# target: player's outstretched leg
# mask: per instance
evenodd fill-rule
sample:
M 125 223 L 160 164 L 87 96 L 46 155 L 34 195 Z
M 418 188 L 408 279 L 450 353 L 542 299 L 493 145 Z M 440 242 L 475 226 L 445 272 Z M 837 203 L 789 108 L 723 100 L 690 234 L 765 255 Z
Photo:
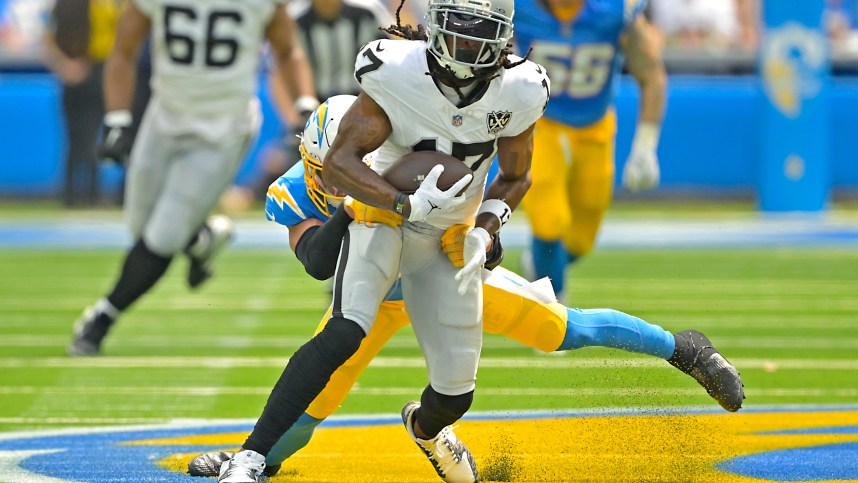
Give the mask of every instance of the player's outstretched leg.
M 709 339 L 703 334 L 694 330 L 689 330 L 674 334 L 675 340 L 675 353 L 667 360 L 670 364 L 692 377 L 726 410 L 734 412 L 740 409 L 745 398 L 742 381 L 738 372 L 712 345 Z
M 213 275 L 214 260 L 232 238 L 234 231 L 234 226 L 231 220 L 223 215 L 213 215 L 207 219 L 206 223 L 186 251 L 190 261 L 187 281 L 191 288 L 197 288 Z
M 72 342 L 67 351 L 70 356 L 94 356 L 100 353 L 102 343 L 110 328 L 124 311 L 151 289 L 164 274 L 171 262 L 172 255 L 165 256 L 154 253 L 142 239 L 138 239 L 125 257 L 119 278 L 109 294 L 84 311 L 83 315 L 76 323 Z
M 265 473 L 265 457 L 257 452 L 247 450 L 243 450 L 222 463 L 218 479 L 218 483 L 262 483 L 268 481 L 268 477 Z
M 469 483 L 479 481 L 477 469 L 472 455 L 466 445 L 459 440 L 453 432 L 451 426 L 444 427 L 434 438 L 427 440 L 419 438 L 415 435 L 414 428 L 415 413 L 420 407 L 420 403 L 416 401 L 410 401 L 403 408 L 401 414 L 403 422 L 408 433 L 433 465 L 438 475 L 446 482 Z

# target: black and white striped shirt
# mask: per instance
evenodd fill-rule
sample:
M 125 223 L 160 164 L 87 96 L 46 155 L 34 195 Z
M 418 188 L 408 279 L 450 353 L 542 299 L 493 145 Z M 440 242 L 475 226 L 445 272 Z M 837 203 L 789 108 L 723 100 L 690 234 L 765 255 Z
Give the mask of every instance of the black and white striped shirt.
M 359 85 L 353 75 L 355 59 L 360 48 L 369 41 L 387 37 L 378 27 L 389 27 L 393 22 L 392 17 L 384 5 L 378 0 L 342 0 L 342 10 L 334 20 L 321 19 L 312 8 L 312 0 L 292 0 L 288 6 L 289 12 L 297 24 L 301 41 L 308 56 L 313 72 L 316 94 L 319 99 L 325 99 L 334 95 L 343 94 L 358 95 Z

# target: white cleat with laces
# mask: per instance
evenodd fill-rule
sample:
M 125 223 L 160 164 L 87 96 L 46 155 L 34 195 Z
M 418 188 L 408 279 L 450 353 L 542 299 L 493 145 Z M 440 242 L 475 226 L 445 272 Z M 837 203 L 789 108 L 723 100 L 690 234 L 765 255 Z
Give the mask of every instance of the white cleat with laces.
M 427 440 L 421 439 L 416 436 L 413 429 L 415 411 L 420 407 L 420 403 L 416 401 L 410 401 L 404 407 L 401 414 L 403 422 L 408 433 L 431 462 L 437 473 L 444 481 L 454 483 L 473 483 L 479 481 L 479 475 L 472 455 L 467 446 L 456 437 L 451 426 L 444 427 L 434 438 Z
M 265 457 L 257 452 L 249 450 L 244 450 L 237 453 L 230 459 L 222 463 L 218 479 L 218 483 L 264 483 L 270 481 L 265 473 Z

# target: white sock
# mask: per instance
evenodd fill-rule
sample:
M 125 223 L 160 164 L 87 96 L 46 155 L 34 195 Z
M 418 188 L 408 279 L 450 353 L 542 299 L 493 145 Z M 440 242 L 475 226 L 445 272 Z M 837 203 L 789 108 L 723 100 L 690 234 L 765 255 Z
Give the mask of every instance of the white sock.
M 188 255 L 198 258 L 203 256 L 208 250 L 210 246 L 212 237 L 209 227 L 204 227 L 197 233 L 197 239 L 194 244 L 189 247 L 187 251 Z
M 107 315 L 112 319 L 115 320 L 121 315 L 121 311 L 114 307 L 106 298 L 102 298 L 97 301 L 94 306 L 95 311 L 99 313 L 103 313 Z

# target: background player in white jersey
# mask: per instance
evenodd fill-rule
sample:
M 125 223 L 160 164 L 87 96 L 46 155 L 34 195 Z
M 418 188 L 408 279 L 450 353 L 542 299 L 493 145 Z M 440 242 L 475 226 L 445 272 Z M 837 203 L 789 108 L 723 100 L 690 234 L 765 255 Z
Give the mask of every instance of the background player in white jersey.
M 541 351 L 569 350 L 592 346 L 609 347 L 661 357 L 685 373 L 690 373 L 726 409 L 733 411 L 740 409 L 743 395 L 742 384 L 738 374 L 711 345 L 704 335 L 692 330 L 673 334 L 636 317 L 611 309 L 572 309 L 558 304 L 547 279 L 532 284 L 498 265 L 504 255 L 498 236 L 494 236 L 487 258 L 484 278 L 483 332 L 500 334 Z M 291 168 L 269 187 L 265 209 L 267 218 L 288 228 L 290 246 L 309 274 L 320 281 L 333 277 L 337 262 L 337 254 L 352 218 L 358 223 L 384 223 L 396 227 L 402 223 L 402 218 L 389 211 L 376 208 L 351 200 L 342 207 L 342 197 L 326 188 L 321 180 L 325 155 L 336 136 L 343 115 L 355 100 L 354 96 L 342 95 L 327 99 L 311 116 L 302 134 L 300 149 L 302 163 Z M 285 460 L 308 443 L 316 427 L 339 407 L 365 368 L 396 331 L 410 323 L 398 281 L 388 292 L 380 306 L 373 326 L 356 353 L 334 372 L 324 389 L 266 456 L 266 474 L 274 475 Z M 189 465 L 189 473 L 194 476 L 217 476 L 223 461 L 233 456 L 232 452 L 215 451 L 198 455 Z M 455 230 L 449 230 L 442 239 L 442 246 L 453 264 L 461 267 L 464 247 L 450 236 Z M 315 333 L 324 330 L 330 316 L 329 312 L 322 319 Z
M 98 355 L 104 337 L 119 315 L 153 286 L 164 273 L 175 255 L 183 251 L 190 259 L 187 284 L 196 288 L 211 275 L 214 256 L 229 240 L 233 228 L 228 218 L 217 216 L 206 219 L 223 190 L 229 185 L 258 129 L 260 114 L 256 98 L 257 66 L 263 41 L 268 40 L 276 54 L 279 69 L 294 92 L 313 95 L 310 73 L 304 54 L 294 37 L 294 26 L 281 0 L 131 0 L 119 21 L 116 43 L 105 69 L 106 135 L 101 151 L 107 157 L 124 161 L 130 148 L 131 104 L 133 98 L 137 52 L 151 29 L 153 58 L 152 97 L 130 156 L 125 211 L 135 243 L 126 256 L 118 281 L 108 295 L 86 310 L 76 325 L 74 339 L 67 352 L 72 355 Z
M 324 329 L 293 355 L 240 454 L 222 466 L 221 481 L 257 481 L 263 469 L 265 456 L 325 386 L 334 371 L 357 351 L 364 336 L 370 331 L 387 290 L 400 274 L 405 305 L 426 361 L 430 381 L 419 402 L 409 402 L 401 412 L 408 432 L 430 459 L 439 475 L 447 481 L 475 481 L 479 478 L 471 453 L 453 434 L 450 425 L 466 412 L 472 403 L 482 338 L 482 269 L 491 234 L 499 230 L 530 185 L 533 125 L 545 109 L 549 85 L 542 68 L 521 58 L 510 58 L 508 43 L 512 35 L 513 1 L 505 0 L 477 2 L 464 0 L 429 0 L 429 32 L 396 26 L 389 32 L 406 37 L 408 41 L 377 40 L 368 44 L 358 55 L 354 73 L 363 90 L 342 120 L 337 137 L 326 158 L 323 182 L 367 204 L 397 212 L 408 220 L 398 227 L 352 223 L 344 240 L 334 281 L 333 313 Z M 432 170 L 415 193 L 406 197 L 379 175 L 403 155 L 418 150 L 441 151 L 462 161 L 473 171 L 444 192 L 436 186 L 438 167 Z M 457 270 L 442 250 L 440 240 L 445 230 L 456 223 L 474 226 L 463 240 L 464 266 Z M 483 197 L 489 163 L 497 152 L 501 172 Z M 379 154 L 371 168 L 362 163 L 364 156 L 379 148 Z M 470 181 L 462 195 L 456 195 Z

